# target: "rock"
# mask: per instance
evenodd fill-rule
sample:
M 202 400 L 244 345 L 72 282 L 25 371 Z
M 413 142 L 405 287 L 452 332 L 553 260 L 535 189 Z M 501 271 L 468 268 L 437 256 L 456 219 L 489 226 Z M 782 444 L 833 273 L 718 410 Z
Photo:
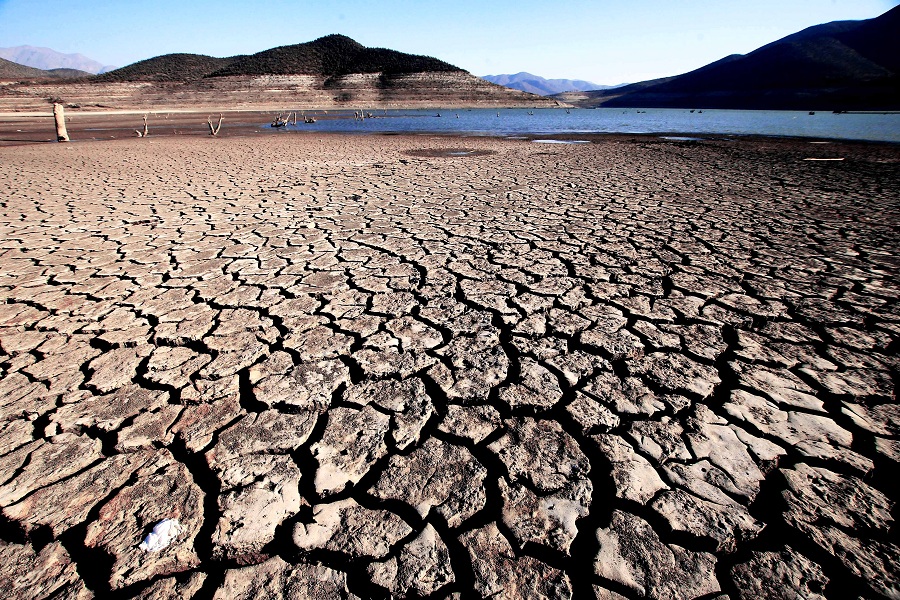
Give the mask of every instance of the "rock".
M 825 576 L 820 566 L 794 551 L 789 545 L 777 552 L 752 552 L 750 560 L 733 566 L 729 572 L 740 600 L 753 600 L 764 597 L 774 600 L 825 600 L 824 590 L 830 579 Z
M 401 342 L 402 349 L 407 350 L 413 349 L 422 350 L 433 348 L 443 343 L 443 337 L 440 332 L 411 316 L 406 316 L 401 318 L 389 321 L 386 325 L 387 329 L 393 333 Z
M 26 444 L 33 441 L 34 426 L 33 422 L 25 419 L 15 419 L 7 421 L 0 421 L 0 455 L 5 455 Z M 0 472 L 9 473 L 10 469 L 5 469 Z M 499 415 L 497 419 L 499 422 Z
M 370 404 L 359 410 L 348 408 L 335 408 L 328 412 L 328 422 L 320 440 L 311 446 L 312 454 L 319 464 L 315 477 L 315 486 L 318 493 L 326 495 L 339 492 L 348 484 L 354 484 L 360 480 L 378 460 L 387 454 L 386 438 L 391 418 L 375 410 Z
M 398 449 L 403 450 L 418 441 L 421 431 L 433 413 L 433 405 L 421 380 L 416 377 L 399 381 L 395 380 L 369 381 L 349 388 L 344 399 L 349 402 L 361 405 L 373 404 L 385 411 L 394 413 L 391 417 L 391 438 Z
M 564 431 L 560 425 L 553 421 L 537 421 L 531 418 L 516 418 L 504 422 L 508 430 L 504 436 L 488 446 L 507 467 L 511 482 L 524 481 L 541 493 L 553 492 L 561 489 L 570 483 L 586 479 L 590 466 L 587 457 L 582 453 L 575 440 Z
M 111 394 L 100 396 L 94 396 L 76 403 L 62 406 L 51 416 L 51 420 L 63 431 L 80 431 L 86 428 L 95 427 L 104 431 L 113 431 L 119 429 L 125 421 L 132 419 L 143 412 L 158 410 L 168 402 L 169 394 L 163 391 L 146 389 L 136 385 L 125 385 Z
M 159 450 L 136 480 L 123 488 L 102 506 L 97 519 L 88 526 L 84 542 L 87 547 L 99 549 L 113 557 L 109 579 L 109 584 L 114 590 L 147 579 L 189 570 L 200 563 L 193 542 L 203 523 L 203 492 L 193 481 L 191 474 L 184 465 L 176 462 L 166 450 Z M 178 519 L 183 532 L 161 551 L 149 553 L 137 547 L 149 531 L 163 519 Z
M 513 409 L 524 406 L 532 407 L 538 409 L 548 409 L 562 398 L 562 392 L 556 377 L 545 368 L 531 358 L 525 357 L 520 362 L 520 370 L 519 383 L 511 384 L 500 391 L 499 398 Z
M 685 443 L 682 436 L 684 430 L 679 422 L 669 417 L 663 417 L 658 421 L 633 421 L 628 425 L 627 434 L 635 443 L 637 448 L 644 454 L 654 459 L 657 465 L 663 465 L 672 459 L 681 461 L 690 460 L 692 456 Z
M 604 405 L 580 391 L 575 393 L 575 399 L 566 406 L 566 411 L 581 429 L 582 433 L 587 434 L 598 432 L 607 431 L 618 426 L 621 422 L 619 417 L 613 413 Z
M 178 389 L 186 387 L 190 382 L 190 378 L 212 360 L 209 355 L 197 353 L 185 347 L 158 347 L 153 351 L 147 364 L 146 378 L 156 383 Z
M 716 541 L 718 551 L 733 550 L 738 542 L 754 538 L 764 526 L 752 517 L 746 507 L 732 500 L 723 494 L 717 496 L 719 502 L 710 501 L 686 492 L 680 489 L 662 491 L 651 504 L 652 508 L 667 521 L 673 531 L 686 532 L 698 537 L 705 537 Z
M 254 364 L 261 357 L 268 353 L 268 344 L 259 341 L 255 334 L 248 332 L 243 332 L 227 336 L 208 336 L 203 340 L 207 348 L 216 352 L 215 358 L 200 371 L 202 377 L 216 379 L 233 375 L 239 371 Z
M 720 587 L 715 575 L 716 558 L 711 554 L 703 552 L 693 552 L 677 545 L 663 543 L 647 522 L 638 517 L 615 509 L 609 526 L 597 530 L 596 535 L 600 546 L 594 564 L 595 574 L 624 586 L 643 598 L 658 599 L 684 599 L 700 597 L 720 591 Z
M 351 558 L 367 557 L 377 559 L 385 557 L 393 545 L 410 534 L 413 530 L 398 516 L 385 510 L 372 510 L 362 507 L 352 499 L 348 498 L 331 504 L 320 504 L 313 507 L 312 521 L 296 523 L 293 533 L 293 540 L 296 546 L 305 552 L 320 549 L 343 553 Z
M 220 494 L 218 501 L 221 516 L 212 537 L 213 555 L 220 558 L 241 560 L 254 559 L 263 555 L 263 547 L 273 541 L 278 526 L 306 505 L 299 493 L 300 471 L 288 456 L 256 456 L 251 462 L 245 456 L 232 461 L 221 478 L 226 489 L 233 483 L 241 486 Z M 254 478 L 239 477 L 238 472 L 244 470 L 246 461 L 252 463 Z
M 207 455 L 207 459 L 211 466 L 216 463 L 240 456 L 252 454 L 284 454 L 294 451 L 304 444 L 314 429 L 317 419 L 316 413 L 304 412 L 297 414 L 287 414 L 272 410 L 246 415 L 219 435 L 218 442 Z
M 263 598 L 270 600 L 289 600 L 301 598 L 320 600 L 333 600 L 356 599 L 347 589 L 347 577 L 345 573 L 322 566 L 301 563 L 294 565 L 287 563 L 279 557 L 274 557 L 262 563 L 242 568 L 226 570 L 224 580 L 213 596 L 213 600 L 256 600 Z
M 372 563 L 368 568 L 372 581 L 400 597 L 422 597 L 431 595 L 443 587 L 455 581 L 447 548 L 433 527 L 429 523 L 418 536 L 403 547 L 398 555 L 384 563 Z
M 145 467 L 155 454 L 151 452 L 142 452 L 124 455 L 115 455 L 107 458 L 91 468 L 63 481 L 39 489 L 15 504 L 4 508 L 3 513 L 6 518 L 17 521 L 27 533 L 40 526 L 47 526 L 55 537 L 75 525 L 83 522 L 96 504 L 120 487 L 137 471 Z
M 38 441 L 0 459 L 4 483 L 0 487 L 0 506 L 10 506 L 32 492 L 42 487 L 64 480 L 103 458 L 101 441 L 71 434 L 55 435 L 50 441 Z M 8 476 L 14 476 L 10 481 L 4 481 Z
M 491 406 L 481 406 L 465 407 L 452 404 L 447 406 L 447 412 L 445 417 L 438 425 L 438 430 L 469 440 L 475 444 L 479 443 L 489 436 L 501 426 L 501 420 L 499 412 Z
M 170 429 L 190 452 L 200 452 L 208 447 L 212 442 L 215 433 L 233 421 L 242 414 L 239 395 L 237 393 L 216 399 L 212 402 L 195 405 L 187 406 Z
M 704 398 L 709 397 L 715 388 L 721 381 L 716 370 L 712 367 L 695 362 L 680 354 L 656 352 L 648 355 L 642 359 L 629 364 L 629 371 L 634 374 L 642 374 L 657 385 L 672 392 L 692 394 Z
M 29 545 L 23 545 L 0 542 L 0 588 L 4 590 L 4 595 L 10 598 L 22 598 L 41 599 L 59 596 L 60 590 L 77 582 L 79 578 L 76 566 L 63 546 L 58 541 L 53 541 L 37 552 Z
M 254 386 L 253 392 L 257 400 L 269 407 L 274 407 L 281 404 L 297 407 L 306 410 L 324 411 L 330 407 L 334 392 L 340 387 L 350 382 L 349 370 L 340 360 L 323 360 L 303 363 L 294 366 L 285 353 L 277 353 L 258 366 L 251 368 L 250 379 Z
M 580 333 L 580 342 L 610 361 L 638 359 L 644 355 L 644 345 L 637 336 L 625 329 L 611 332 L 600 329 L 590 329 Z
M 206 579 L 207 575 L 201 572 L 195 572 L 185 576 L 170 577 L 157 580 L 151 585 L 140 592 L 135 596 L 135 600 L 190 600 L 202 587 Z
M 646 459 L 636 453 L 632 447 L 619 436 L 602 434 L 591 437 L 597 444 L 598 449 L 604 454 L 611 464 L 612 476 L 616 489 L 616 497 L 644 504 L 651 500 L 660 490 L 669 489 L 656 471 Z
M 392 456 L 389 463 L 371 493 L 378 498 L 399 500 L 412 506 L 424 519 L 432 509 L 442 516 L 451 528 L 457 527 L 483 507 L 485 502 L 485 494 L 483 483 L 488 471 L 465 449 L 430 437 L 418 448 L 407 456 L 399 455 Z
M 495 523 L 490 523 L 482 528 L 469 531 L 459 538 L 470 555 L 475 576 L 474 589 L 481 597 L 511 600 L 535 600 L 543 598 L 567 599 L 572 597 L 571 585 L 566 574 L 529 556 L 516 557 L 510 544 L 498 529 Z
M 530 542 L 567 554 L 571 545 L 578 533 L 576 521 L 588 514 L 593 488 L 591 482 L 585 479 L 577 479 L 550 493 L 544 492 L 537 494 L 521 482 L 506 483 L 505 479 L 500 479 L 498 483 L 503 503 L 501 514 L 503 523 L 513 535 L 520 546 Z

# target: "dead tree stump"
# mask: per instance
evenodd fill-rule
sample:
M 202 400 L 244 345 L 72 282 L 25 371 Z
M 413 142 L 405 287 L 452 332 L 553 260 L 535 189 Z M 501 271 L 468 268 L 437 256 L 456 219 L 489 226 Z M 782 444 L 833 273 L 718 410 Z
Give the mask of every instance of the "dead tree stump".
M 64 106 L 59 103 L 54 103 L 54 116 L 58 142 L 69 142 L 69 137 L 66 128 L 65 119 Z
M 210 135 L 217 136 L 222 125 L 223 117 L 221 113 L 219 116 L 218 126 L 214 126 L 211 120 L 211 117 L 208 117 L 207 121 L 210 131 Z

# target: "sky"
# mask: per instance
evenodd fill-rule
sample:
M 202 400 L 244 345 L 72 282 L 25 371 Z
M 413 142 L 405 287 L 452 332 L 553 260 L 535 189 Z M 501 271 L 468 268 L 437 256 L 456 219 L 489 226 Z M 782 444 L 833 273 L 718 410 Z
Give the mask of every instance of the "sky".
M 346 35 L 365 45 L 433 56 L 479 75 L 528 72 L 548 78 L 582 79 L 605 85 L 633 82 L 686 72 L 733 53 L 743 53 L 812 25 L 833 21 L 873 18 L 900 4 L 900 0 L 568 0 L 553 2 L 533 0 L 317 0 L 0 0 L 0 47 L 27 45 L 48 47 L 63 53 L 80 53 L 104 64 L 122 66 L 150 57 L 177 52 L 204 54 L 220 57 L 253 53 L 278 46 L 310 41 L 333 32 Z

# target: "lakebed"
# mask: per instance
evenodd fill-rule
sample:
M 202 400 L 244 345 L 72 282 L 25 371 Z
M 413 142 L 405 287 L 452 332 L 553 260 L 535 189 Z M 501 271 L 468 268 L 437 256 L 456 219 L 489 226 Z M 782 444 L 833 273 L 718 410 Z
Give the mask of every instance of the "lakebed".
M 1 581 L 19 597 L 209 598 L 435 596 L 650 598 L 757 598 L 776 588 L 806 598 L 895 597 L 900 593 L 900 552 L 893 536 L 900 445 L 896 401 L 900 151 L 896 145 L 789 139 L 664 139 L 657 135 L 554 136 L 592 143 L 538 144 L 526 139 L 421 135 L 206 135 L 205 115 L 194 133 L 126 139 L 20 144 L 0 149 L 0 428 Z M 149 553 L 141 542 L 166 519 L 178 519 L 166 546 Z

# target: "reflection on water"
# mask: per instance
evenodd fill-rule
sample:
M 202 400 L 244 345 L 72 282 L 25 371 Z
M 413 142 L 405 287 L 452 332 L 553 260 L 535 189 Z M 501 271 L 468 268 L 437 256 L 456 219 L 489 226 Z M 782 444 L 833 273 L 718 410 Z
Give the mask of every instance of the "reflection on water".
M 510 136 L 558 134 L 610 133 L 661 134 L 688 134 L 677 138 L 701 134 L 789 136 L 900 142 L 900 114 L 837 114 L 818 112 L 814 115 L 797 111 L 708 110 L 692 112 L 686 109 L 569 109 L 548 109 L 461 109 L 441 113 L 433 109 L 411 110 L 379 110 L 374 118 L 353 119 L 353 111 L 305 111 L 306 115 L 316 117 L 316 123 L 300 123 L 287 127 L 291 131 L 317 131 L 375 133 L 458 133 L 472 135 Z

